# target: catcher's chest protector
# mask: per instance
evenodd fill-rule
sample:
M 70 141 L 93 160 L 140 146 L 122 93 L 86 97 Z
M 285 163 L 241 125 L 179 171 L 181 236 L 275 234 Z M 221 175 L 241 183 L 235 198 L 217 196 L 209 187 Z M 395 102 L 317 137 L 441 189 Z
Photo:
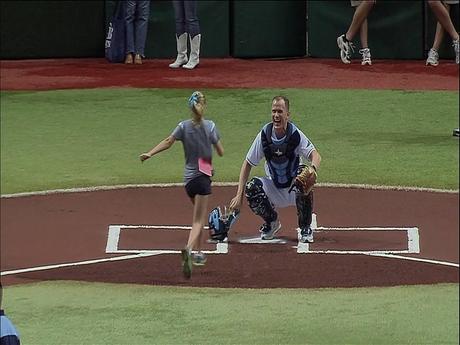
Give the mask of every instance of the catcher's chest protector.
M 281 142 L 276 143 L 272 141 L 273 123 L 267 124 L 262 130 L 261 137 L 263 150 L 271 175 L 272 180 L 277 188 L 286 188 L 290 186 L 293 178 L 296 176 L 296 171 L 299 164 L 299 158 L 294 152 L 300 142 L 300 136 L 298 132 L 294 130 L 293 125 L 288 122 L 287 126 L 285 139 Z

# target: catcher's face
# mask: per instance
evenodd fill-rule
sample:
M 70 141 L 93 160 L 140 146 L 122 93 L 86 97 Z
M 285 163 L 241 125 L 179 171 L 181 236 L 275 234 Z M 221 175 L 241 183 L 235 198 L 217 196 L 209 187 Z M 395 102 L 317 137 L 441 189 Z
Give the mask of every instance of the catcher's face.
M 272 120 L 275 132 L 278 137 L 286 135 L 285 134 L 289 117 L 290 114 L 286 107 L 284 100 L 275 100 L 272 105 Z

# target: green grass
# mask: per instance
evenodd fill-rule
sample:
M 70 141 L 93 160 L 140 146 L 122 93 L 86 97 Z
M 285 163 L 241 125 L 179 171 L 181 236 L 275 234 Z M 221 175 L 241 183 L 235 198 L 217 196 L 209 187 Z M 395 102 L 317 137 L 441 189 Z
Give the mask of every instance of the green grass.
M 459 294 L 458 285 L 450 284 L 431 286 L 413 286 L 385 288 L 333 289 L 267 289 L 259 290 L 156 287 L 137 285 L 129 285 L 52 282 L 9 287 L 5 289 L 6 308 L 20 330 L 24 344 L 218 344 L 454 344 L 458 344 Z
M 275 90 L 233 90 L 204 90 L 208 98 L 208 117 L 217 123 L 226 151 L 224 159 L 215 158 L 216 181 L 237 181 L 241 163 L 258 130 L 270 119 L 270 101 L 273 95 L 281 93 L 290 97 L 292 119 L 316 145 L 323 158 L 319 182 L 326 182 L 416 186 L 458 189 L 459 172 L 458 163 L 458 140 L 451 137 L 452 129 L 458 126 L 458 92 L 430 92 L 342 90 L 301 90 L 297 89 Z M 1 194 L 49 189 L 121 184 L 175 182 L 182 182 L 183 156 L 181 144 L 141 165 L 137 156 L 170 134 L 179 121 L 190 117 L 185 102 L 191 90 L 157 89 L 97 89 L 93 90 L 66 90 L 39 92 L 1 92 Z

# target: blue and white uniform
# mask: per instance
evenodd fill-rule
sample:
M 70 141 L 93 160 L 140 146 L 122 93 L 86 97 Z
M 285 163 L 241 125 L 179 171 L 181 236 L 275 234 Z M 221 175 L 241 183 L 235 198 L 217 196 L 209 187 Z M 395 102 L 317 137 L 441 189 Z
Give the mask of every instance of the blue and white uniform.
M 20 344 L 19 335 L 16 329 L 12 323 L 5 314 L 3 310 L 0 310 L 0 328 L 1 326 L 0 335 L 0 343 L 3 345 L 3 344 L 8 345 L 18 345 Z
M 292 122 L 288 122 L 287 135 L 281 138 L 277 138 L 274 130 L 271 130 L 272 123 L 266 124 L 255 138 L 246 156 L 246 161 L 253 167 L 258 165 L 261 160 L 265 158 L 265 170 L 266 176 L 262 177 L 258 177 L 263 183 L 263 188 L 271 203 L 276 207 L 286 207 L 296 205 L 296 196 L 294 192 L 288 192 L 297 167 L 299 163 L 309 160 L 311 153 L 316 150 L 313 144 L 300 129 L 298 129 Z M 267 133 L 271 133 L 267 139 Z

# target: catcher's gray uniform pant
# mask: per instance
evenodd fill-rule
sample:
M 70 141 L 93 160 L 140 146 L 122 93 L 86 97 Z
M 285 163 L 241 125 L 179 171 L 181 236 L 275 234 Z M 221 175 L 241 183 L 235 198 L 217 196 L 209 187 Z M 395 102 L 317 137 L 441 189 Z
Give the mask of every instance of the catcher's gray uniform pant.
M 281 208 L 291 206 L 297 206 L 298 224 L 301 229 L 307 228 L 311 225 L 313 208 L 313 192 L 311 192 L 307 195 L 300 194 L 293 191 L 289 192 L 289 188 L 284 188 L 280 189 L 276 187 L 273 181 L 268 177 L 258 177 L 258 179 L 262 181 L 264 190 L 269 200 L 276 209 L 277 206 Z
M 296 194 L 293 190 L 289 194 L 289 187 L 280 189 L 276 187 L 272 179 L 268 177 L 264 176 L 265 177 L 256 177 L 263 182 L 263 188 L 270 202 L 276 207 L 282 208 L 290 206 L 296 206 Z

